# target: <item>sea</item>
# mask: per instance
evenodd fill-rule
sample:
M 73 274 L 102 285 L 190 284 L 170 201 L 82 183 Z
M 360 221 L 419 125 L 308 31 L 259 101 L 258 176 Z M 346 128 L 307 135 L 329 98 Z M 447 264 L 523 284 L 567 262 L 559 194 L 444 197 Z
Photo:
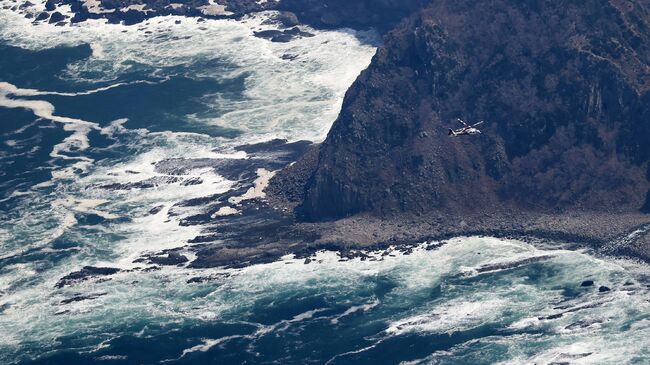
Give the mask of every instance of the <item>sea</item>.
M 255 31 L 279 28 L 269 20 L 273 13 L 260 13 L 237 20 L 212 20 L 167 16 L 128 26 L 93 19 L 79 24 L 58 26 L 26 19 L 15 0 L 0 0 L 0 364 L 613 364 L 650 364 L 650 272 L 645 264 L 626 259 L 616 259 L 560 242 L 533 245 L 519 240 L 461 236 L 442 242 L 415 242 L 411 253 L 392 248 L 349 259 L 331 251 L 319 251 L 309 261 L 289 254 L 274 261 L 236 268 L 196 268 L 192 239 L 201 234 L 202 226 L 183 224 L 183 219 L 201 212 L 203 206 L 178 204 L 230 191 L 238 182 L 201 163 L 173 172 L 157 168 L 162 161 L 244 160 L 252 157 L 237 147 L 278 139 L 321 142 L 339 113 L 346 90 L 369 62 L 382 40 L 375 31 L 305 29 L 314 35 L 279 44 L 253 36 Z M 158 266 L 137 261 L 144 255 L 177 248 L 189 259 L 183 264 Z M 83 278 L 73 276 L 85 267 L 115 268 L 119 271 Z

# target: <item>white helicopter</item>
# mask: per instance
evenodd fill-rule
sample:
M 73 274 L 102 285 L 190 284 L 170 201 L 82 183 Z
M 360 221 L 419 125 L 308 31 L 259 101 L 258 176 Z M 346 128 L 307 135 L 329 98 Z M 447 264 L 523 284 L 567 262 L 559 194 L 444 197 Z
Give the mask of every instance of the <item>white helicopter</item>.
M 481 121 L 472 125 L 469 125 L 461 119 L 459 118 L 457 119 L 462 125 L 463 123 L 463 127 L 455 130 L 450 128 L 449 127 L 448 134 L 450 136 L 454 136 L 454 137 L 458 136 L 467 135 L 481 134 L 481 132 L 476 126 L 483 124 L 483 121 Z

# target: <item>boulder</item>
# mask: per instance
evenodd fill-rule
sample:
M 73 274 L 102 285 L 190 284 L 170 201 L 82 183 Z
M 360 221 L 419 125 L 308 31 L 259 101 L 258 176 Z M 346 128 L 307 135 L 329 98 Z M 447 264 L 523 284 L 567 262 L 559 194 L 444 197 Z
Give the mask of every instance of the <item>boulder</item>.
M 52 13 L 48 22 L 51 23 L 57 23 L 62 21 L 65 19 L 64 15 L 57 11 Z
M 50 17 L 49 13 L 45 12 L 42 12 L 38 14 L 35 19 L 37 21 L 42 21 L 46 20 Z

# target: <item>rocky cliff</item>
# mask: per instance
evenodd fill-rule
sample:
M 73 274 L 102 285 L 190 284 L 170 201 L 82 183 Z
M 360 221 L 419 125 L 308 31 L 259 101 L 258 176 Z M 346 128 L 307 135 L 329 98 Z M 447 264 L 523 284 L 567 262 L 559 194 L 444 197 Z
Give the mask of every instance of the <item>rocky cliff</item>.
M 341 113 L 320 149 L 318 157 L 299 162 L 295 169 L 309 172 L 299 213 L 307 220 L 328 220 L 366 212 L 382 216 L 398 213 L 450 212 L 456 214 L 504 209 L 552 212 L 567 211 L 634 212 L 650 210 L 650 65 L 650 2 L 617 0 L 545 1 L 498 0 L 479 2 L 464 0 L 437 0 L 401 23 L 385 37 L 385 44 L 346 94 Z M 447 136 L 448 127 L 457 127 L 456 117 L 473 121 L 485 120 L 482 135 L 453 138 Z

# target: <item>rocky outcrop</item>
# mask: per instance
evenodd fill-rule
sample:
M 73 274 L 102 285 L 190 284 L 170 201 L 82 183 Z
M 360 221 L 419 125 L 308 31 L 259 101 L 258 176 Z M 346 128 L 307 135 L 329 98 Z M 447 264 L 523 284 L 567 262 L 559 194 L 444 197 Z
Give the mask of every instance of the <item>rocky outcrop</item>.
M 346 94 L 342 111 L 321 147 L 315 166 L 306 166 L 314 171 L 305 186 L 301 214 L 307 220 L 335 219 L 364 212 L 382 216 L 403 212 L 419 214 L 434 211 L 455 213 L 517 209 L 552 212 L 576 210 L 610 212 L 637 212 L 648 207 L 650 144 L 650 26 L 648 1 L 630 3 L 616 0 L 594 0 L 561 2 L 437 0 L 390 32 L 370 64 Z M 458 138 L 447 137 L 447 130 L 458 116 L 473 121 L 484 119 L 483 135 Z
M 402 19 L 422 7 L 426 0 L 270 0 L 266 1 L 248 0 L 189 0 L 181 2 L 170 0 L 101 0 L 97 1 L 75 0 L 48 0 L 45 10 L 54 11 L 59 5 L 69 5 L 75 16 L 70 20 L 74 23 L 92 19 L 106 18 L 111 23 L 135 24 L 156 16 L 175 15 L 210 18 L 238 18 L 248 14 L 269 10 L 276 10 L 280 12 L 276 19 L 288 29 L 302 23 L 318 28 L 343 28 L 366 29 L 373 28 L 386 32 Z

